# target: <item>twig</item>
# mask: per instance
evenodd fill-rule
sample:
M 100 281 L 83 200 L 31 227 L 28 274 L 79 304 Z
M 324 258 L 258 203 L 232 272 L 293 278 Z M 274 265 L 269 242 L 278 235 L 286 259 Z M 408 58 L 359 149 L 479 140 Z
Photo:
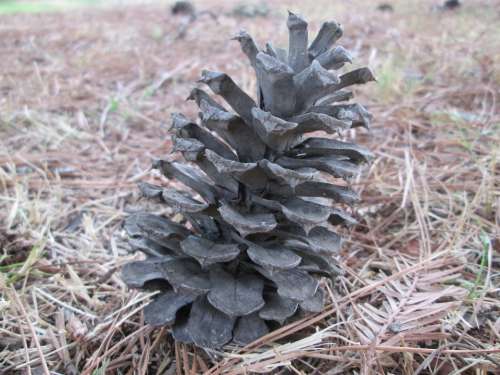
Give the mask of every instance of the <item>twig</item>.
M 31 335 L 37 349 L 44 373 L 46 375 L 51 375 L 49 370 L 42 350 L 38 338 L 37 334 L 33 325 L 30 320 L 26 311 L 15 289 L 12 287 L 11 292 L 18 307 L 25 320 L 29 327 Z

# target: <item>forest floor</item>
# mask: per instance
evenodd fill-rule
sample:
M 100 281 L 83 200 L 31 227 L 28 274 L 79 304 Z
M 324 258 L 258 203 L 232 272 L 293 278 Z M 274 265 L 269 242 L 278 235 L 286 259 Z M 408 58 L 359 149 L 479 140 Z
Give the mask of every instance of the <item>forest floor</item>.
M 500 372 L 500 103 L 500 1 L 472 0 L 455 10 L 438 10 L 435 1 L 390 0 L 393 10 L 379 11 L 377 3 L 359 0 L 302 2 L 282 1 L 267 2 L 270 14 L 252 18 L 233 15 L 235 2 L 209 0 L 196 2 L 198 10 L 210 10 L 216 18 L 205 12 L 182 33 L 185 18 L 171 16 L 166 2 L 66 9 L 13 8 L 13 2 L 0 2 L 0 374 L 245 374 L 255 372 L 290 374 L 485 374 Z M 353 51 L 356 66 L 370 65 L 378 81 L 356 89 L 356 98 L 374 114 L 372 129 L 353 132 L 349 136 L 375 152 L 376 160 L 352 183 L 363 198 L 355 213 L 361 223 L 351 231 L 337 259 L 347 274 L 325 284 L 330 299 L 324 312 L 287 325 L 245 348 L 228 347 L 223 351 L 205 351 L 173 342 L 167 330 L 145 326 L 141 309 L 152 295 L 128 289 L 120 279 L 120 266 L 139 256 L 130 253 L 121 225 L 127 214 L 148 205 L 138 196 L 137 181 L 161 181 L 149 171 L 151 160 L 168 154 L 171 145 L 168 130 L 171 112 L 183 112 L 195 118 L 195 107 L 185 99 L 204 68 L 228 72 L 249 93 L 255 90 L 254 76 L 237 44 L 228 39 L 243 27 L 262 44 L 269 39 L 286 46 L 286 9 L 302 13 L 315 31 L 324 20 L 335 19 L 345 26 L 340 44 Z

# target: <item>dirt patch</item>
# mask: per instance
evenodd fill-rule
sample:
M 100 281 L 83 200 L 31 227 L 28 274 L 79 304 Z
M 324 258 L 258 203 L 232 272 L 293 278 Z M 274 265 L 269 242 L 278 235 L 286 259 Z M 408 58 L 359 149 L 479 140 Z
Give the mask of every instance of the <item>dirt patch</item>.
M 8 233 L 0 230 L 0 250 L 3 252 L 0 256 L 0 266 L 4 269 L 15 264 L 23 263 L 27 258 L 33 246 L 33 242 L 28 239 L 24 236 L 12 233 Z

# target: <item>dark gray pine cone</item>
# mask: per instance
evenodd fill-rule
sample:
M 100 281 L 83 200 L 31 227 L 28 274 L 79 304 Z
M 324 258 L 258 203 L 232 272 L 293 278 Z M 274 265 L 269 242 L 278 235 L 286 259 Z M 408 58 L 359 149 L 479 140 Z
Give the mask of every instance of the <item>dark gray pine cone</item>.
M 146 213 L 133 214 L 124 223 L 132 248 L 144 252 L 148 259 L 129 263 L 123 269 L 123 279 L 131 288 L 161 287 L 161 292 L 144 310 L 146 322 L 153 325 L 171 325 L 174 339 L 203 347 L 218 348 L 230 342 L 244 345 L 267 333 L 271 321 L 281 325 L 300 310 L 307 312 L 322 311 L 324 295 L 317 281 L 320 276 L 333 276 L 338 270 L 331 257 L 339 251 L 341 239 L 332 227 L 356 223 L 348 213 L 333 207 L 334 203 L 351 205 L 358 200 L 357 194 L 346 186 L 333 183 L 333 177 L 344 180 L 356 174 L 360 165 L 372 157 L 370 152 L 355 144 L 320 135 L 334 135 L 354 127 L 368 128 L 371 116 L 360 104 L 345 103 L 354 96 L 345 87 L 374 80 L 371 70 L 363 68 L 339 75 L 335 72 L 351 60 L 351 55 L 341 46 L 332 47 L 343 34 L 341 26 L 333 21 L 324 23 L 313 41 L 309 45 L 307 23 L 299 15 L 289 13 L 289 51 L 268 45 L 260 51 L 251 37 L 243 31 L 236 36 L 256 73 L 259 90 L 257 101 L 244 92 L 227 74 L 203 70 L 201 81 L 230 106 L 232 111 L 221 105 L 201 89 L 195 88 L 189 96 L 199 107 L 199 122 L 192 121 L 181 114 L 173 114 L 174 152 L 181 152 L 186 162 L 159 160 L 153 165 L 166 176 L 186 186 L 181 190 L 142 183 L 140 187 L 144 196 L 164 202 L 185 218 L 186 225 L 175 223 L 170 219 Z

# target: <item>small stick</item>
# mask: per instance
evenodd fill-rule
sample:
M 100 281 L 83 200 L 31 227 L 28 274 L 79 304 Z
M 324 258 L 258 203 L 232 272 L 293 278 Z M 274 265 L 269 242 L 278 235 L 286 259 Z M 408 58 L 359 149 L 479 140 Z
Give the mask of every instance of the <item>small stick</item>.
M 13 296 L 16 303 L 21 313 L 26 321 L 28 325 L 33 339 L 38 352 L 39 356 L 42 366 L 45 375 L 51 375 L 49 370 L 42 350 L 34 327 L 30 320 L 26 311 L 16 291 L 12 287 Z

